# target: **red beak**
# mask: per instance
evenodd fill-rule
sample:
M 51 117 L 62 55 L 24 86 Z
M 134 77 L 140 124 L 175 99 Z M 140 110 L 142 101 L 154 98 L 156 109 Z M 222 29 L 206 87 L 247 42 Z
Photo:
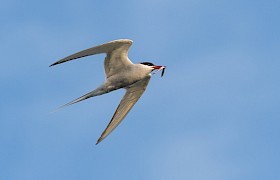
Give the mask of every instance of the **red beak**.
M 159 69 L 163 67 L 164 66 L 153 66 L 154 69 Z
M 154 70 L 157 69 L 157 70 L 154 74 L 159 71 L 162 70 L 161 78 L 164 74 L 166 66 L 153 66 Z

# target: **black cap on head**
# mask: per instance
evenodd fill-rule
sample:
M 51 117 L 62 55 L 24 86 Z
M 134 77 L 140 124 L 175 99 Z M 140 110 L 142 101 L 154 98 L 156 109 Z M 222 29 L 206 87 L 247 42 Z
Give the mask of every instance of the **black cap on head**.
M 154 64 L 149 62 L 141 62 L 140 64 L 146 65 L 149 66 L 154 66 Z

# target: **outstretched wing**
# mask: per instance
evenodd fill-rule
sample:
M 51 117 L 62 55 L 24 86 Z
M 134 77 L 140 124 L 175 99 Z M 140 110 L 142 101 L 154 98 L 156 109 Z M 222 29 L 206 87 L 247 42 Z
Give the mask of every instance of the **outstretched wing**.
M 51 66 L 52 66 L 83 57 L 84 57 L 97 54 L 106 53 L 107 55 L 104 64 L 105 68 L 105 72 L 107 76 L 114 74 L 114 72 L 118 70 L 126 65 L 132 64 L 127 55 L 128 54 L 128 50 L 132 43 L 132 40 L 126 39 L 121 39 L 117 40 L 111 41 L 110 42 L 97 46 L 81 51 L 72 55 L 66 57 L 50 65 Z M 114 62 L 111 61 L 114 60 Z
M 118 126 L 135 104 L 144 92 L 149 82 L 150 78 L 150 76 L 146 78 L 140 81 L 139 81 L 128 88 L 126 89 L 126 93 L 122 99 L 113 116 L 110 122 L 106 128 L 101 135 L 96 144 L 100 143 L 103 139 L 104 139 Z

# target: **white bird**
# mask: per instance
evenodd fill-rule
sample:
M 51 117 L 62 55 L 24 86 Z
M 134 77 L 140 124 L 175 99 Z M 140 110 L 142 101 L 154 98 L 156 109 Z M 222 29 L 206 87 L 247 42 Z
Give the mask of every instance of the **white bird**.
M 104 83 L 96 89 L 66 104 L 60 107 L 65 107 L 92 97 L 104 94 L 122 88 L 126 89 L 126 92 L 120 103 L 117 108 L 110 122 L 106 128 L 101 135 L 96 144 L 100 143 L 106 137 L 118 126 L 128 113 L 144 92 L 149 82 L 153 70 L 161 71 L 163 76 L 165 66 L 156 66 L 149 62 L 144 62 L 137 64 L 133 64 L 128 57 L 128 50 L 131 45 L 133 41 L 128 39 L 119 39 L 97 46 L 84 50 L 64 58 L 50 65 L 52 66 L 72 60 L 96 54 L 107 53 L 104 62 L 104 66 L 106 78 Z

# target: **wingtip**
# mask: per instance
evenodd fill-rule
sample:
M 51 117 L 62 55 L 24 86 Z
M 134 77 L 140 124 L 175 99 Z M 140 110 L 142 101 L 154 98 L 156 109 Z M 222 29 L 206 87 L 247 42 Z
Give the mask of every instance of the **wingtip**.
M 95 145 L 97 145 L 104 139 L 101 139 L 101 136 L 97 141 Z
M 55 65 L 60 64 L 56 62 L 48 66 L 51 67 Z

